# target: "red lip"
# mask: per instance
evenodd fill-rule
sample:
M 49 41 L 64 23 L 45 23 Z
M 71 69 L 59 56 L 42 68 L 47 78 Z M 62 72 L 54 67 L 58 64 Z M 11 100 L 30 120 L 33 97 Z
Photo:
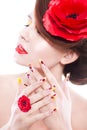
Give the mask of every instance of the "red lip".
M 14 49 L 20 54 L 28 54 L 28 53 L 23 47 L 20 43 L 19 45 L 16 45 L 18 46 Z

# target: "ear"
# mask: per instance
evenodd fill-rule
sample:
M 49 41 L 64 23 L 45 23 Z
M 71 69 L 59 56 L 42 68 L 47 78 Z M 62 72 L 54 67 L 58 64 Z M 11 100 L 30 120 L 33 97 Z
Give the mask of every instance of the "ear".
M 61 57 L 61 59 L 60 63 L 64 65 L 67 64 L 69 64 L 77 60 L 79 56 L 77 53 L 72 50 L 68 50 L 68 51 L 64 53 L 63 57 Z

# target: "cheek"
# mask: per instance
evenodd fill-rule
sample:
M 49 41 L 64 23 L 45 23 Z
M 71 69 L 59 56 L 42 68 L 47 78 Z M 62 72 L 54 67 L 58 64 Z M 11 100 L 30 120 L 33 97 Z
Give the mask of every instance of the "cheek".
M 57 60 L 61 60 L 60 59 L 61 54 L 58 52 L 59 51 L 55 49 L 47 43 L 41 43 L 41 42 L 37 44 L 34 48 L 33 53 L 34 57 L 36 57 L 37 61 L 39 59 L 43 60 L 46 64 L 48 66 L 52 66 L 53 64 L 57 64 L 55 63 L 59 61 Z
M 34 45 L 34 52 L 36 56 L 43 59 L 43 60 L 47 57 L 52 56 L 50 54 L 52 53 L 52 49 L 51 48 L 48 44 L 48 43 L 43 42 L 39 42 L 35 47 Z
M 35 46 L 34 50 L 35 48 L 36 55 L 43 56 L 44 54 L 44 52 L 46 52 L 48 47 L 44 44 L 40 43 L 39 45 L 39 43 Z

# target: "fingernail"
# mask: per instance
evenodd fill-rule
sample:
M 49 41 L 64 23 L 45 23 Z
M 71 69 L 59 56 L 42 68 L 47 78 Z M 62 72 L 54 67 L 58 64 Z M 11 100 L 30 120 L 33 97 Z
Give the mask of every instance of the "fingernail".
M 29 85 L 25 84 L 23 85 L 27 87 Z
M 30 72 L 34 72 L 34 70 L 31 64 L 28 65 L 30 70 L 32 71 Z
M 52 90 L 52 87 L 50 87 L 49 90 Z
M 43 63 L 45 65 L 43 61 L 42 60 L 40 61 L 42 65 Z
M 39 60 L 40 63 L 45 65 L 43 61 L 40 59 Z
M 53 85 L 54 89 L 56 86 L 57 85 Z
M 54 92 L 56 91 L 56 86 L 54 84 L 53 86 L 48 89 L 51 90 Z
M 52 88 L 52 91 L 55 92 L 56 92 L 56 90 L 53 86 Z
M 53 109 L 54 113 L 57 109 L 55 108 Z
M 56 87 L 57 86 L 53 85 L 52 90 L 54 93 L 56 91 Z
M 54 101 L 56 97 L 56 93 L 50 97 L 52 98 L 50 99 L 54 99 Z
M 46 112 L 45 115 L 48 116 L 52 113 L 50 112 Z
M 43 78 L 39 80 L 45 82 L 46 81 L 46 77 Z
M 29 79 L 30 78 L 30 74 L 27 73 L 27 78 Z

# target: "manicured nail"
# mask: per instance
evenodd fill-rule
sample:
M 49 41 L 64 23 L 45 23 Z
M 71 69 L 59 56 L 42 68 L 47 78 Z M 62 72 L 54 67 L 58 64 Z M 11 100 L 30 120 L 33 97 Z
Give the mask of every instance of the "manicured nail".
M 30 72 L 34 72 L 33 68 L 31 64 L 28 65 L 30 70 L 32 71 Z
M 41 64 L 45 64 L 44 63 L 41 59 L 40 63 L 41 61 Z
M 23 85 L 27 87 L 29 85 L 25 84 Z
M 56 87 L 52 87 L 52 91 L 55 92 L 56 91 Z
M 51 113 L 58 111 L 57 110 L 57 108 L 55 106 L 51 111 Z
M 53 86 L 48 89 L 51 90 L 54 92 L 56 91 L 56 86 L 54 84 Z
M 52 87 L 50 87 L 49 90 L 52 90 Z
M 18 84 L 21 84 L 22 83 L 22 79 L 20 77 L 18 78 L 17 79 Z
M 39 62 L 44 65 L 46 64 L 40 59 L 39 58 Z
M 57 109 L 55 108 L 53 109 L 54 113 Z
M 27 78 L 29 79 L 30 78 L 30 74 L 27 73 Z
M 56 93 L 50 97 L 52 98 L 50 99 L 54 99 L 55 101 L 56 97 Z
M 53 85 L 54 89 L 56 86 L 57 85 Z
M 43 78 L 39 80 L 45 82 L 46 81 L 46 77 Z

